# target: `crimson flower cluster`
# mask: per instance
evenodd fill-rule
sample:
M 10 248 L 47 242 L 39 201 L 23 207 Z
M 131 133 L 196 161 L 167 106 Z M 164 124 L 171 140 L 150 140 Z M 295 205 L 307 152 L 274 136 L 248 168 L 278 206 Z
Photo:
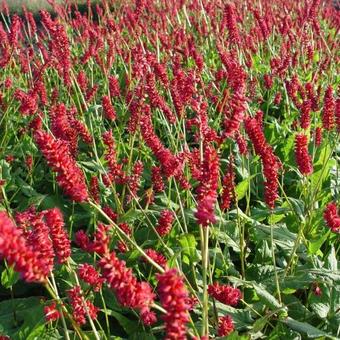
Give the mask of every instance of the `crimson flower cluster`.
M 328 203 L 324 211 L 324 219 L 327 225 L 331 230 L 332 232 L 336 233 L 340 233 L 340 216 L 337 210 L 337 206 L 335 202 L 331 202 L 329 203 Z
M 234 199 L 235 193 L 235 176 L 233 166 L 233 159 L 231 156 L 229 163 L 226 174 L 223 178 L 222 182 L 223 186 L 223 189 L 221 197 L 220 208 L 223 210 L 229 209 L 233 199 Z
M 77 231 L 75 235 L 75 241 L 78 246 L 85 251 L 91 253 L 95 252 L 100 255 L 104 255 L 109 253 L 109 249 L 110 239 L 108 235 L 108 231 L 109 227 L 103 224 L 99 223 L 97 229 L 93 235 L 93 240 L 91 241 L 85 232 L 82 230 Z
M 221 302 L 227 305 L 236 306 L 238 303 L 242 295 L 240 290 L 231 286 L 227 285 L 221 285 L 217 282 L 216 281 L 213 285 L 209 285 L 208 288 L 208 294 L 212 297 Z
M 97 292 L 101 289 L 104 279 L 100 277 L 100 275 L 93 266 L 87 263 L 86 263 L 79 265 L 78 270 L 79 278 L 91 286 L 92 286 L 94 291 Z
M 201 164 L 200 183 L 196 190 L 197 200 L 197 211 L 195 214 L 198 224 L 206 227 L 216 222 L 215 214 L 214 210 L 217 199 L 217 193 L 219 173 L 219 158 L 216 150 L 212 146 L 206 145 L 204 152 L 204 158 Z
M 125 262 L 117 258 L 116 254 L 112 252 L 101 259 L 98 263 L 98 265 L 101 270 L 101 274 L 108 285 L 114 292 L 118 301 L 122 306 L 132 308 L 139 310 L 142 321 L 149 325 L 156 321 L 156 317 L 154 313 L 149 310 L 154 300 L 155 296 L 149 283 L 145 282 L 138 282 L 131 269 L 127 268 Z
M 329 86 L 326 90 L 324 98 L 324 105 L 323 109 L 322 120 L 323 128 L 327 130 L 332 130 L 335 125 L 335 101 L 333 95 L 333 90 L 331 86 Z
M 65 263 L 71 254 L 71 247 L 69 238 L 64 228 L 64 223 L 61 211 L 57 208 L 44 211 L 44 215 L 46 222 L 47 226 L 48 226 L 53 245 L 54 251 L 58 259 L 58 263 Z
M 86 322 L 86 316 L 88 312 L 89 317 L 93 320 L 97 318 L 97 314 L 99 309 L 93 305 L 94 304 L 90 301 L 85 299 L 82 294 L 80 286 L 74 286 L 74 287 L 67 291 L 71 306 L 73 311 L 72 315 L 74 320 L 80 325 L 84 325 Z
M 59 311 L 56 306 L 56 302 L 52 302 L 51 304 L 44 307 L 44 313 L 46 321 L 49 322 L 57 321 L 61 316 L 60 312 Z
M 158 284 L 157 289 L 162 306 L 166 310 L 166 314 L 162 318 L 165 324 L 165 330 L 166 334 L 165 339 L 170 340 L 186 340 L 186 325 L 189 320 L 189 315 L 188 311 L 190 307 L 187 302 L 189 296 L 184 284 L 183 279 L 178 273 L 176 269 L 169 269 L 165 273 L 157 275 Z
M 40 130 L 35 132 L 35 140 L 40 150 L 46 159 L 48 164 L 57 174 L 57 182 L 64 191 L 66 195 L 76 202 L 82 202 L 87 201 L 89 197 L 84 176 L 81 170 L 74 159 L 71 155 L 67 146 L 64 142 L 58 139 L 54 139 L 49 133 Z
M 173 221 L 174 221 L 174 214 L 172 211 L 168 210 L 163 210 L 160 215 L 159 220 L 158 218 L 158 223 L 156 226 L 156 230 L 159 234 L 160 236 L 164 236 L 168 234 L 171 230 Z
M 145 250 L 145 254 L 154 261 L 162 267 L 165 268 L 167 264 L 167 260 L 165 256 L 162 254 L 151 248 L 149 248 Z M 144 260 L 145 261 L 146 261 L 145 257 Z
M 234 327 L 233 321 L 230 315 L 226 315 L 224 316 L 219 318 L 218 329 L 218 336 L 227 336 L 234 331 Z
M 23 234 L 23 231 L 15 226 L 15 225 L 5 212 L 0 212 L 0 257 L 5 258 L 9 265 L 13 265 L 15 270 L 20 273 L 21 277 L 28 282 L 43 282 L 46 278 L 45 267 L 46 269 L 46 261 L 36 253 L 32 246 L 28 244 Z
M 303 175 L 308 175 L 312 173 L 313 171 L 313 166 L 311 158 L 308 152 L 308 140 L 306 135 L 302 134 L 297 134 L 295 138 L 295 156 L 296 162 L 300 171 Z
M 259 124 L 255 118 L 248 117 L 245 121 L 245 128 L 248 135 L 253 144 L 255 151 L 261 158 L 263 166 L 263 171 L 265 179 L 266 179 L 264 184 L 265 188 L 265 200 L 267 204 L 270 208 L 274 208 L 276 200 L 278 196 L 278 171 L 280 167 L 280 163 L 274 153 L 272 147 L 268 144 L 266 140 L 263 132 Z

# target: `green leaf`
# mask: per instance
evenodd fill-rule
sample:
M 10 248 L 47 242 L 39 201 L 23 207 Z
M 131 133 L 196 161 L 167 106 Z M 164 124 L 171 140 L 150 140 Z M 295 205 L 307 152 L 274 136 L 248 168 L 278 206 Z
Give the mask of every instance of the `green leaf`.
M 277 299 L 262 286 L 263 285 L 253 283 L 253 286 L 258 296 L 270 307 L 274 310 L 277 309 L 282 309 L 282 306 Z
M 45 325 L 45 320 L 43 312 L 43 306 L 40 302 L 40 297 L 30 297 L 26 298 L 7 300 L 0 303 L 0 332 L 9 335 L 14 340 L 20 340 L 34 339 L 43 338 L 39 335 L 44 331 Z
M 325 262 L 326 267 L 335 273 L 337 272 L 337 261 L 335 253 L 335 250 L 333 246 L 332 245 L 331 250 L 326 260 L 326 264 Z
M 130 335 L 128 339 L 131 340 L 154 340 L 157 338 L 154 335 L 145 333 L 141 333 L 137 332 L 139 333 L 135 333 L 131 335 Z
M 236 196 L 238 201 L 243 199 L 244 198 L 249 187 L 249 186 L 251 179 L 255 177 L 255 175 L 253 175 L 245 179 L 239 183 L 237 185 L 235 189 L 236 193 Z
M 112 310 L 106 309 L 106 313 L 111 316 L 112 316 L 117 320 L 124 330 L 128 335 L 133 334 L 138 328 L 138 322 L 130 320 L 130 319 L 117 312 Z M 105 312 L 105 310 L 102 310 L 102 312 Z
M 188 263 L 188 264 L 193 263 L 199 261 L 199 257 L 198 257 L 196 249 L 197 243 L 194 235 L 192 234 L 184 234 L 179 237 L 178 241 L 181 247 L 181 254 L 182 252 L 184 262 Z M 189 261 L 189 263 L 184 260 L 186 257 Z
M 1 277 L 1 284 L 7 289 L 8 289 L 14 285 L 19 279 L 19 275 L 18 273 L 14 271 L 13 267 L 8 267 L 2 272 Z
M 334 337 L 330 336 L 326 333 L 307 323 L 298 321 L 289 317 L 285 320 L 279 320 L 284 323 L 289 327 L 294 330 L 306 334 L 308 338 L 315 338 L 325 336 L 335 339 Z

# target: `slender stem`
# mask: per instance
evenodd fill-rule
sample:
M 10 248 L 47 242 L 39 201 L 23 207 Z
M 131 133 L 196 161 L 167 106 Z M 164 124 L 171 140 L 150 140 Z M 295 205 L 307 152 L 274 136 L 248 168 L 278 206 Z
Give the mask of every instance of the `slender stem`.
M 202 336 L 209 336 L 209 311 L 208 298 L 207 281 L 208 265 L 209 249 L 208 245 L 209 241 L 209 227 L 204 227 L 200 225 L 201 244 L 202 262 L 203 287 L 203 308 L 202 319 L 203 317 L 202 324 Z
M 282 303 L 281 296 L 281 294 L 279 280 L 276 265 L 275 251 L 274 246 L 274 235 L 273 231 L 274 227 L 272 221 L 272 211 L 271 209 L 270 220 L 270 230 L 271 248 L 271 252 L 273 265 L 274 269 L 275 281 L 276 289 L 278 297 L 280 304 Z

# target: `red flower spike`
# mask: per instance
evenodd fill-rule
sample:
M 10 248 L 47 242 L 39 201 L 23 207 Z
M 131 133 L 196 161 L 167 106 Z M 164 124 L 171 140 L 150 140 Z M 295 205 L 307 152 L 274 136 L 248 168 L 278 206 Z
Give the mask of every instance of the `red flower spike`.
M 5 258 L 9 265 L 13 265 L 15 270 L 20 273 L 21 277 L 28 282 L 43 282 L 46 278 L 46 267 L 45 260 L 39 256 L 40 254 L 38 253 L 29 245 L 24 237 L 21 229 L 17 228 L 9 218 L 5 212 L 0 212 L 0 257 Z
M 225 305 L 235 306 L 237 305 L 242 295 L 240 290 L 231 286 L 225 285 L 221 285 L 217 282 L 212 285 L 208 285 L 208 291 L 209 295 L 222 303 L 227 304 Z
M 232 320 L 231 316 L 227 315 L 224 316 L 219 318 L 218 331 L 218 336 L 227 336 L 233 332 L 234 328 L 233 320 Z
M 44 312 L 46 321 L 49 322 L 57 321 L 61 316 L 60 312 L 59 311 L 56 307 L 56 302 L 51 303 L 53 304 L 44 307 Z
M 79 278 L 91 286 L 92 286 L 94 291 L 97 292 L 101 289 L 104 279 L 100 277 L 99 273 L 96 270 L 93 266 L 87 263 L 83 263 L 85 264 L 81 264 L 78 268 L 78 272 Z
M 48 227 L 50 232 L 50 236 L 52 241 L 53 247 L 59 263 L 65 263 L 70 256 L 71 252 L 70 240 L 66 231 L 64 227 L 64 223 L 62 214 L 60 210 L 56 208 L 44 211 L 44 216 Z
M 146 282 L 138 282 L 133 274 L 131 269 L 127 268 L 125 262 L 118 259 L 115 253 L 113 251 L 111 254 L 104 256 L 98 263 L 99 268 L 100 266 L 102 276 L 108 285 L 114 292 L 118 301 L 122 306 L 136 309 L 143 313 L 145 313 L 149 311 L 155 296 L 150 285 Z M 144 321 L 150 322 L 149 317 Z
M 332 202 L 326 206 L 323 216 L 327 226 L 331 229 L 332 232 L 336 233 L 340 233 L 340 216 L 337 210 L 337 206 L 336 203 Z
M 295 156 L 296 162 L 300 171 L 303 175 L 308 175 L 312 173 L 313 171 L 313 166 L 312 162 L 311 157 L 308 152 L 308 140 L 306 135 L 302 134 L 298 134 L 295 138 Z
M 201 165 L 200 179 L 200 183 L 196 190 L 197 200 L 197 211 L 195 215 L 198 224 L 206 227 L 210 224 L 214 224 L 216 221 L 215 214 L 214 210 L 217 199 L 217 193 L 219 174 L 219 159 L 216 150 L 212 147 L 208 145 L 205 148 L 203 157 L 203 161 Z
M 171 269 L 162 274 L 157 274 L 157 278 L 158 282 L 157 289 L 162 307 L 166 310 L 166 314 L 162 318 L 165 324 L 165 330 L 166 334 L 165 339 L 172 340 L 183 340 L 187 339 L 186 334 L 186 325 L 189 320 L 189 314 L 188 312 L 190 307 L 187 301 L 189 296 L 184 284 L 183 279 L 179 274 L 176 269 Z
M 324 103 L 322 117 L 322 122 L 323 128 L 327 130 L 331 130 L 334 128 L 335 124 L 335 101 L 333 95 L 333 90 L 331 86 L 329 86 L 326 91 L 325 94 L 324 99 Z
M 64 191 L 66 195 L 76 202 L 82 202 L 87 201 L 89 197 L 88 194 L 84 176 L 77 164 L 69 152 L 67 145 L 62 141 L 58 139 L 54 139 L 51 135 L 46 132 L 40 130 L 35 133 L 35 140 L 40 150 L 46 159 L 48 164 L 57 174 L 57 182 Z
M 173 212 L 169 210 L 163 210 L 158 220 L 158 224 L 156 226 L 156 231 L 158 232 L 160 236 L 164 236 L 168 234 L 171 231 L 172 225 L 173 222 L 175 217 Z

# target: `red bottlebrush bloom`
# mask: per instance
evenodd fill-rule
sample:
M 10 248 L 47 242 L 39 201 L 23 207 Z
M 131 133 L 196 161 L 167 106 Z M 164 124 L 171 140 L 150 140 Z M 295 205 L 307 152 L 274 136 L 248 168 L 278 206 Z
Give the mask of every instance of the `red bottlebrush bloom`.
M 223 210 L 229 209 L 233 199 L 234 199 L 235 193 L 235 178 L 233 161 L 233 157 L 231 157 L 229 163 L 229 165 L 227 169 L 227 172 L 222 181 L 223 185 L 223 191 L 221 196 L 221 200 L 220 207 Z
M 94 98 L 96 94 L 98 89 L 98 85 L 95 84 L 92 88 L 88 89 L 85 95 L 85 98 L 87 102 L 91 102 Z
M 156 314 L 148 309 L 142 309 L 140 315 L 141 320 L 145 326 L 150 326 L 156 322 L 157 320 Z
M 49 236 L 49 229 L 47 225 L 43 219 L 43 212 L 37 214 L 31 218 L 29 222 L 31 229 L 26 232 L 26 240 L 28 245 L 31 246 L 40 262 L 42 272 L 43 272 L 46 278 L 53 269 L 54 259 L 55 255 L 52 242 Z
M 85 143 L 90 145 L 93 141 L 93 140 L 92 136 L 87 127 L 84 123 L 76 119 L 72 119 L 71 121 L 71 125 L 73 129 L 74 129 L 76 133 L 84 142 Z
M 273 80 L 271 75 L 269 74 L 265 74 L 264 77 L 263 77 L 266 89 L 268 89 L 268 90 L 272 88 L 273 84 Z
M 49 322 L 57 321 L 61 316 L 60 312 L 59 311 L 56 307 L 56 302 L 51 303 L 53 304 L 44 307 L 44 312 L 46 321 Z
M 311 101 L 309 100 L 305 100 L 302 105 L 301 108 L 300 124 L 301 128 L 306 129 L 310 126 L 310 117 L 311 105 Z
M 336 233 L 340 233 L 340 216 L 337 210 L 337 206 L 336 203 L 332 202 L 327 205 L 323 215 L 324 217 L 324 219 L 327 225 L 331 230 L 332 232 Z
M 243 155 L 247 154 L 248 150 L 247 149 L 247 144 L 243 136 L 237 131 L 236 134 L 236 142 L 238 146 L 239 152 L 242 156 Z
M 118 79 L 114 76 L 109 76 L 108 81 L 109 79 L 109 90 L 111 98 L 114 98 L 120 96 L 120 89 Z
M 265 186 L 265 200 L 267 204 L 270 208 L 274 208 L 276 200 L 278 196 L 278 171 L 280 167 L 280 164 L 273 151 L 271 146 L 266 142 L 264 134 L 256 119 L 252 118 L 247 118 L 245 121 L 245 128 L 248 135 L 253 144 L 255 151 L 261 158 L 263 166 L 263 170 L 264 176 L 266 180 L 264 184 Z
M 184 284 L 183 279 L 179 274 L 176 269 L 171 269 L 162 274 L 157 274 L 158 283 L 157 288 L 161 304 L 166 311 L 166 314 L 162 318 L 165 324 L 165 330 L 166 334 L 165 339 L 172 340 L 186 340 L 186 325 L 189 320 L 189 305 L 186 303 L 189 296 Z
M 125 179 L 125 175 L 122 170 L 122 165 L 118 163 L 116 155 L 115 147 L 115 143 L 111 129 L 102 135 L 104 144 L 105 144 L 107 148 L 105 156 L 105 160 L 107 161 L 109 170 L 109 174 L 110 181 L 114 180 L 117 181 Z
M 189 311 L 193 310 L 198 303 L 199 303 L 199 299 L 195 296 L 191 296 L 187 298 L 186 302 L 189 307 Z
M 166 260 L 165 256 L 151 248 L 149 248 L 145 250 L 146 255 L 149 257 L 162 267 L 165 268 L 167 263 L 167 258 Z M 143 260 L 146 261 L 146 259 Z
M 78 274 L 80 278 L 81 279 L 85 282 L 91 286 L 92 286 L 94 291 L 97 292 L 101 289 L 104 279 L 100 277 L 99 273 L 96 270 L 93 266 L 87 263 L 83 263 L 85 264 L 81 264 L 78 268 Z
M 151 120 L 150 109 L 146 105 L 144 115 L 140 119 L 140 127 L 143 138 L 150 149 L 151 149 L 161 165 L 162 173 L 168 178 L 173 176 L 177 176 L 182 173 L 183 163 L 178 158 L 171 153 L 169 149 L 165 148 L 162 143 L 158 136 L 154 132 Z
M 20 106 L 19 110 L 21 114 L 26 115 L 33 115 L 37 112 L 38 108 L 38 99 L 37 94 L 33 91 L 26 93 L 24 91 L 20 90 L 16 90 L 14 94 L 15 98 L 20 101 Z
M 261 129 L 263 130 L 263 120 L 264 114 L 262 110 L 258 110 L 256 113 L 255 118 L 257 121 Z
M 129 249 L 127 245 L 124 241 L 118 241 L 117 245 L 117 249 L 119 253 L 126 253 Z
M 103 224 L 99 223 L 96 231 L 93 235 L 93 241 L 90 241 L 87 246 L 87 251 L 91 252 L 95 252 L 100 255 L 104 255 L 109 253 L 109 249 L 110 239 L 108 235 L 108 229 L 109 227 Z
M 132 235 L 132 231 L 130 226 L 128 225 L 130 224 L 124 223 L 119 223 L 118 226 L 126 235 L 130 236 Z
M 78 166 L 76 162 L 72 157 L 66 144 L 62 141 L 58 139 L 54 139 L 51 135 L 46 132 L 40 130 L 35 133 L 35 140 L 50 167 L 57 173 L 57 182 L 67 195 L 73 200 L 77 202 L 82 202 L 87 201 L 89 197 L 88 194 L 84 176 L 81 170 Z
M 335 113 L 335 117 L 337 129 L 337 130 L 340 134 L 340 99 L 338 99 L 336 100 Z
M 244 95 L 243 90 L 237 92 L 234 92 L 230 100 L 230 112 L 227 116 L 223 123 L 224 124 L 225 134 L 227 137 L 231 136 L 236 132 L 239 130 L 241 122 L 243 121 L 244 117 L 244 113 L 246 109 L 246 99 Z
M 72 155 L 76 155 L 78 146 L 77 134 L 76 130 L 72 128 L 70 119 L 66 108 L 64 104 L 57 104 L 52 107 L 49 113 L 50 117 L 51 125 L 51 130 L 54 136 L 66 142 L 69 148 Z
M 155 77 L 153 73 L 149 73 L 147 76 L 146 83 L 146 89 L 150 102 L 151 106 L 157 108 L 161 109 L 170 123 L 174 123 L 176 121 L 176 117 L 166 103 L 163 97 L 157 92 Z
M 29 171 L 33 170 L 32 169 L 33 163 L 33 157 L 30 155 L 28 155 L 25 159 L 25 163 Z
M 33 132 L 34 132 L 41 129 L 42 127 L 42 120 L 40 116 L 41 115 L 38 115 L 30 122 L 29 127 L 29 128 L 33 130 Z
M 218 331 L 218 336 L 227 336 L 231 333 L 233 332 L 234 328 L 233 320 L 232 320 L 231 316 L 227 315 L 224 316 L 219 318 Z
M 100 201 L 100 194 L 98 178 L 96 176 L 92 176 L 90 182 L 90 187 L 89 191 L 92 198 L 96 203 L 99 203 Z
M 154 166 L 153 166 L 151 170 L 151 179 L 154 191 L 157 192 L 163 192 L 164 190 L 164 183 L 162 178 L 161 171 L 160 167 Z
M 108 217 L 113 221 L 115 222 L 117 220 L 118 214 L 113 211 L 109 206 L 105 206 L 104 208 L 103 206 L 103 210 Z
M 88 80 L 86 74 L 82 69 L 78 74 L 77 77 L 77 81 L 80 88 L 83 93 L 87 93 L 86 92 L 88 85 Z
M 87 251 L 88 251 L 89 246 L 90 242 L 90 240 L 89 238 L 83 230 L 80 230 L 75 233 L 75 242 L 82 250 Z
M 219 173 L 219 159 L 216 151 L 212 146 L 207 145 L 204 151 L 203 160 L 201 164 L 200 183 L 196 190 L 197 198 L 197 211 L 195 214 L 198 224 L 206 227 L 210 224 L 214 224 L 216 221 L 214 209 L 215 204 L 217 200 L 217 193 Z
M 50 34 L 51 38 L 50 44 L 51 54 L 57 63 L 57 68 L 60 75 L 64 81 L 67 86 L 71 85 L 70 73 L 71 65 L 71 55 L 69 43 L 66 31 L 64 26 L 52 20 L 50 15 L 46 10 L 41 10 L 40 13 L 42 22 Z
M 80 325 L 84 325 L 86 322 L 86 308 L 88 312 L 88 313 L 91 318 L 92 319 L 96 319 L 98 310 L 90 301 L 86 301 L 83 297 L 81 292 L 81 288 L 78 286 L 74 286 L 73 288 L 67 291 L 71 306 L 72 306 L 73 311 L 72 315 L 74 320 Z
M 44 215 L 46 222 L 50 232 L 50 236 L 52 240 L 54 251 L 58 259 L 58 263 L 63 263 L 67 261 L 71 254 L 70 240 L 66 231 L 64 227 L 64 223 L 62 213 L 58 208 L 48 210 L 44 211 Z
M 322 118 L 322 124 L 324 129 L 328 130 L 332 130 L 335 125 L 335 101 L 333 95 L 333 90 L 331 86 L 328 86 L 327 90 L 326 90 L 324 98 L 324 102 Z
M 44 259 L 41 258 L 27 242 L 23 235 L 22 230 L 16 227 L 12 221 L 9 218 L 5 212 L 0 212 L 0 257 L 6 259 L 9 265 L 13 265 L 15 270 L 20 273 L 21 277 L 28 282 L 43 282 L 46 278 L 45 271 L 46 265 Z
M 114 121 L 116 118 L 116 113 L 112 104 L 109 96 L 103 96 L 102 99 L 102 105 L 104 114 L 106 119 L 111 120 L 109 121 Z
M 275 96 L 273 101 L 275 105 L 279 105 L 282 99 L 282 95 L 281 92 L 277 92 Z
M 308 152 L 308 140 L 306 135 L 302 134 L 297 134 L 295 138 L 295 156 L 296 162 L 300 171 L 303 175 L 308 175 L 312 173 L 313 171 L 313 166 L 311 158 Z
M 127 268 L 125 262 L 117 258 L 115 253 L 113 252 L 110 254 L 105 256 L 98 262 L 98 266 L 101 268 L 102 276 L 106 281 L 109 286 L 114 292 L 119 303 L 123 306 L 140 310 L 141 313 L 149 311 L 155 296 L 150 285 L 146 282 L 138 282 L 133 274 L 131 269 Z
M 170 231 L 172 227 L 172 224 L 174 220 L 174 216 L 175 217 L 172 211 L 168 210 L 163 210 L 158 220 L 158 225 L 157 223 L 156 229 L 160 236 L 164 236 L 168 234 Z
M 231 43 L 239 44 L 240 42 L 240 38 L 237 26 L 237 24 L 235 12 L 235 6 L 231 3 L 230 3 L 225 6 L 223 20 L 225 26 L 227 27 L 229 35 L 229 39 Z
M 141 161 L 137 161 L 134 165 L 132 172 L 133 173 L 132 175 L 128 177 L 128 186 L 130 190 L 127 200 L 129 202 L 134 198 L 132 197 L 137 197 L 137 193 L 140 186 L 141 179 L 144 168 L 143 164 Z
M 315 144 L 316 146 L 320 146 L 322 142 L 322 129 L 321 127 L 317 127 L 314 132 L 314 136 Z
M 236 306 L 238 303 L 241 297 L 241 291 L 238 289 L 228 285 L 221 285 L 217 282 L 212 285 L 208 285 L 208 294 L 217 300 L 224 304 L 232 306 Z
M 6 89 L 10 89 L 12 85 L 12 79 L 9 77 L 5 79 L 4 85 Z

